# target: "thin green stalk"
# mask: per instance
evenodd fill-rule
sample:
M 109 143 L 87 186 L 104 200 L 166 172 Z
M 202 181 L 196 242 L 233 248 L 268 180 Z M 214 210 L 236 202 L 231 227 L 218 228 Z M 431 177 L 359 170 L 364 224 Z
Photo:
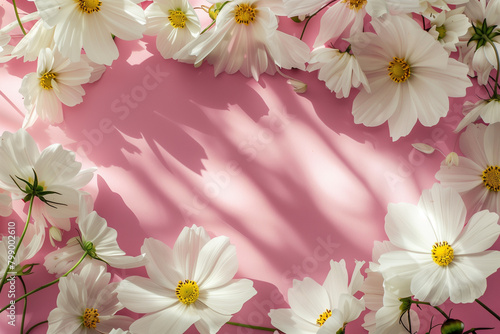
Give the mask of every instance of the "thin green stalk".
M 492 40 L 488 39 L 488 42 L 492 45 L 496 56 L 497 62 L 497 68 L 495 81 L 493 97 L 496 98 L 498 98 L 497 91 L 499 76 L 500 72 L 500 57 L 497 49 L 494 42 Z
M 75 265 L 67 272 L 59 278 L 56 279 L 51 282 L 50 282 L 31 291 L 16 299 L 15 302 L 16 303 L 21 300 L 26 298 L 32 294 L 33 294 L 48 287 L 57 283 L 58 283 L 61 277 L 65 277 L 75 269 L 84 259 L 88 254 L 86 251 L 83 255 Z M 0 313 L 7 309 L 11 304 L 9 302 L 9 304 L 4 307 L 4 308 L 0 309 Z
M 20 238 L 19 239 L 14 251 L 13 257 L 14 261 L 18 252 L 18 250 L 25 236 L 27 229 L 29 225 L 29 222 L 31 218 L 34 199 L 34 195 L 30 200 L 30 202 L 27 219 L 25 225 L 24 229 Z M 5 284 L 7 275 L 9 271 L 11 264 L 12 263 L 8 261 L 7 266 L 4 273 L 1 281 L 0 282 L 0 292 Z
M 21 29 L 24 35 L 26 35 L 26 32 L 20 19 L 19 14 L 17 9 L 16 0 L 12 0 L 12 2 L 14 9 L 16 17 L 16 18 Z
M 500 316 L 497 314 L 491 309 L 479 300 L 477 299 L 474 300 L 487 311 L 491 314 L 498 320 L 500 321 Z
M 438 306 L 434 306 L 432 305 L 428 302 L 424 302 L 412 300 L 410 301 L 412 302 L 410 303 L 419 305 L 420 304 L 427 305 L 432 307 L 441 313 L 446 319 L 450 319 L 450 317 Z
M 301 34 L 300 39 L 301 41 L 302 39 L 304 34 L 307 26 L 310 20 L 315 16 L 321 11 L 326 8 L 331 4 L 337 0 L 332 0 L 318 10 L 310 16 L 307 19 Z
M 48 323 L 48 320 L 44 320 L 46 321 L 42 321 L 34 325 L 29 329 L 27 329 L 29 330 L 25 333 L 28 334 L 35 328 L 40 325 L 45 324 L 43 323 Z
M 216 19 L 214 19 L 209 26 L 208 26 L 202 31 L 201 31 L 200 35 L 204 33 L 208 30 L 216 23 Z M 221 6 L 219 9 L 219 13 L 223 8 L 223 7 L 230 1 L 225 1 Z
M 25 317 L 27 308 L 28 301 L 27 297 L 24 301 L 23 311 L 22 315 L 22 319 L 20 329 L 20 334 L 23 334 L 24 330 Z M 26 286 L 22 277 L 23 276 L 19 276 L 19 278 L 22 284 L 24 293 L 26 294 L 27 292 Z
M 257 326 L 250 325 L 233 322 L 226 322 L 226 324 L 247 328 L 259 330 L 274 332 L 278 329 L 272 328 Z

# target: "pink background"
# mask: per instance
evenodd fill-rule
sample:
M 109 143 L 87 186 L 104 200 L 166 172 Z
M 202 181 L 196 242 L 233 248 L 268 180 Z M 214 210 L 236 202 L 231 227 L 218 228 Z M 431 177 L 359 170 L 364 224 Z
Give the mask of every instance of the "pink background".
M 345 259 L 350 273 L 356 260 L 370 260 L 374 240 L 385 240 L 384 219 L 388 203 L 406 202 L 416 204 L 423 189 L 430 188 L 443 157 L 439 152 L 426 156 L 412 148 L 411 143 L 423 142 L 438 146 L 445 154 L 458 148 L 457 136 L 452 131 L 461 119 L 461 106 L 465 100 L 476 100 L 476 87 L 471 88 L 467 98 L 450 100 L 450 115 L 433 128 L 415 127 L 410 135 L 394 143 L 390 138 L 386 124 L 376 128 L 355 125 L 350 111 L 356 90 L 349 99 L 338 100 L 317 78 L 317 74 L 293 70 L 285 73 L 308 83 L 308 91 L 303 95 L 296 94 L 283 77 L 264 75 L 256 82 L 239 74 L 214 76 L 213 66 L 205 64 L 199 68 L 162 58 L 156 49 L 154 37 L 147 36 L 138 41 L 115 40 L 121 54 L 99 81 L 84 86 L 86 93 L 83 103 L 73 108 L 65 107 L 65 121 L 55 127 L 39 121 L 29 131 L 42 149 L 53 143 L 60 143 L 77 153 L 77 158 L 85 167 L 98 166 L 95 177 L 85 189 L 93 195 L 96 210 L 118 233 L 118 243 L 130 255 L 138 255 L 144 238 L 155 237 L 171 247 L 184 226 L 200 225 L 214 235 L 227 235 L 236 246 L 240 264 L 238 276 L 252 279 L 258 292 L 232 320 L 255 325 L 270 326 L 269 308 L 287 307 L 286 296 L 294 278 L 301 279 L 307 275 L 322 283 L 329 269 L 329 260 Z M 36 70 L 36 64 L 13 60 L 0 66 L 0 130 L 13 132 L 20 128 L 24 117 L 23 98 L 18 92 L 23 76 Z M 458 305 L 445 304 L 443 308 L 465 322 L 466 328 L 498 326 L 498 322 L 476 304 Z M 27 327 L 44 320 L 56 305 L 57 285 L 29 297 Z M 480 299 L 500 312 L 499 272 L 489 277 L 487 294 Z M 40 264 L 35 274 L 25 279 L 30 290 L 53 279 Z M 15 203 L 16 214 L 8 218 L 1 218 L 4 233 L 7 221 L 15 221 L 21 230 L 26 209 L 21 203 Z M 0 21 L 2 27 L 14 19 L 10 1 L 0 0 Z M 435 315 L 434 323 L 442 322 L 442 316 L 425 308 L 421 312 L 424 332 L 428 330 L 430 315 Z M 298 36 L 302 27 L 282 18 L 280 29 Z M 115 270 L 110 268 L 116 279 L 136 274 L 145 276 L 145 270 Z M 20 328 L 7 326 L 6 316 L 2 313 L 0 323 L 1 333 L 18 333 Z M 364 333 L 361 318 L 347 327 L 347 333 Z M 319 21 L 312 20 L 305 40 L 311 42 L 317 32 Z M 219 333 L 259 333 L 225 325 Z M 34 12 L 34 3 L 19 1 L 21 12 Z M 48 241 L 35 261 L 42 263 L 44 257 L 52 248 Z M 73 229 L 64 234 L 64 241 L 77 234 Z M 31 333 L 44 333 L 48 327 L 44 324 Z M 499 241 L 493 248 L 500 249 Z

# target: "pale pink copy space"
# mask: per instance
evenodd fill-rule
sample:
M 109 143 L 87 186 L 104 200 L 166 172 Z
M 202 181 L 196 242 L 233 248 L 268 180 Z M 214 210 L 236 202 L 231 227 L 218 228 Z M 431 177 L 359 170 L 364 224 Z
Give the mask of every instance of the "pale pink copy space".
M 374 240 L 385 240 L 384 221 L 388 203 L 408 202 L 416 205 L 422 190 L 430 188 L 443 157 L 437 153 L 427 156 L 414 150 L 410 144 L 418 142 L 433 143 L 446 153 L 458 149 L 457 136 L 452 131 L 460 119 L 460 108 L 465 99 L 453 99 L 450 104 L 450 116 L 431 129 L 417 125 L 409 136 L 393 144 L 386 125 L 374 128 L 355 125 L 351 113 L 352 99 L 338 100 L 317 78 L 317 73 L 287 71 L 288 75 L 301 79 L 308 84 L 308 91 L 302 95 L 296 94 L 283 77 L 262 75 L 258 83 L 239 74 L 214 77 L 212 66 L 205 64 L 199 68 L 162 58 L 156 51 L 154 37 L 145 37 L 140 41 L 128 42 L 117 40 L 120 56 L 97 83 L 85 85 L 84 103 L 72 108 L 64 107 L 65 122 L 54 127 L 39 121 L 29 131 L 41 148 L 57 142 L 74 151 L 85 167 L 98 166 L 96 177 L 85 189 L 95 198 L 95 209 L 118 233 L 118 243 L 130 255 L 137 255 L 145 237 L 154 237 L 171 246 L 184 226 L 201 225 L 214 236 L 225 235 L 236 245 L 240 265 L 237 276 L 253 279 L 258 293 L 232 320 L 269 327 L 268 309 L 286 307 L 286 293 L 293 280 L 309 276 L 322 283 L 329 269 L 329 260 L 345 259 L 350 270 L 354 269 L 354 260 L 370 260 Z M 36 65 L 16 60 L 0 66 L 0 130 L 13 132 L 20 128 L 24 115 L 23 100 L 18 92 L 23 75 L 35 70 Z M 44 320 L 55 305 L 57 290 L 55 286 L 30 297 L 27 322 L 32 324 Z M 454 306 L 452 315 L 465 321 L 467 328 L 497 326 L 492 317 L 476 305 Z M 500 310 L 498 299 L 500 274 L 489 276 L 485 303 Z M 29 290 L 53 279 L 40 264 L 35 275 L 26 278 Z M 1 0 L 0 17 L 2 27 L 13 19 L 11 3 Z M 146 274 L 143 269 L 131 270 L 111 270 L 115 278 Z M 21 226 L 27 209 L 17 203 L 12 220 Z M 19 332 L 10 327 L 2 314 L 0 322 L 0 333 Z M 360 319 L 347 327 L 349 333 L 363 333 Z M 251 333 L 246 330 L 225 326 L 219 333 Z M 20 2 L 20 10 L 33 11 L 32 3 Z M 64 241 L 77 234 L 74 229 L 64 235 Z M 1 218 L 3 233 L 9 219 Z M 51 247 L 48 243 L 42 250 L 42 254 L 49 252 Z M 33 334 L 43 333 L 46 327 L 42 327 Z M 471 89 L 470 100 L 477 100 Z M 493 248 L 500 249 L 498 241 Z

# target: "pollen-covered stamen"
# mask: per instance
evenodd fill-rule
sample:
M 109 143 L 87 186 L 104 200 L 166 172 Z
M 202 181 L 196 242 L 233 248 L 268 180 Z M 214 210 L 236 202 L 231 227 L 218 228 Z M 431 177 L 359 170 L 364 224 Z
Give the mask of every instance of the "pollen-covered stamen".
M 186 280 L 184 281 L 179 281 L 179 282 L 175 291 L 176 295 L 180 302 L 181 302 L 186 305 L 189 305 L 193 303 L 198 299 L 199 295 L 199 288 L 196 282 L 191 280 Z
M 411 74 L 411 70 L 409 65 L 404 59 L 396 57 L 393 57 L 393 61 L 390 62 L 388 68 L 389 75 L 392 80 L 397 83 L 400 83 L 405 81 L 409 78 Z
M 99 314 L 97 310 L 98 309 L 90 308 L 86 308 L 82 318 L 83 323 L 83 327 L 84 326 L 88 328 L 96 328 L 96 323 L 100 323 Z
M 436 242 L 433 246 L 433 248 L 431 252 L 432 254 L 432 258 L 435 263 L 441 266 L 446 266 L 450 264 L 453 260 L 454 258 L 454 254 L 453 247 L 449 246 L 448 242 L 444 241 L 445 242 Z
M 346 3 L 346 4 L 351 10 L 355 10 L 358 11 L 364 7 L 364 6 L 367 2 L 367 0 L 342 0 L 342 2 Z
M 242 23 L 246 25 L 253 22 L 254 21 L 256 17 L 257 11 L 252 5 L 246 4 L 240 4 L 236 6 L 235 11 L 235 18 L 236 22 L 240 24 Z
M 56 79 L 56 75 L 54 73 L 50 72 L 45 72 L 40 79 L 40 86 L 48 90 L 53 88 L 52 85 L 52 79 Z
M 81 11 L 89 14 L 92 13 L 100 11 L 100 8 L 102 4 L 102 2 L 98 0 L 74 0 L 77 2 L 78 6 Z
M 321 327 L 332 314 L 332 311 L 328 309 L 326 309 L 326 311 L 322 313 L 316 321 L 317 324 Z
M 168 18 L 170 22 L 171 25 L 175 28 L 184 28 L 186 25 L 187 18 L 184 12 L 180 10 L 169 10 L 169 14 Z
M 500 191 L 500 167 L 498 166 L 488 166 L 483 172 L 482 174 L 482 178 L 483 182 L 487 189 L 491 191 L 497 192 Z

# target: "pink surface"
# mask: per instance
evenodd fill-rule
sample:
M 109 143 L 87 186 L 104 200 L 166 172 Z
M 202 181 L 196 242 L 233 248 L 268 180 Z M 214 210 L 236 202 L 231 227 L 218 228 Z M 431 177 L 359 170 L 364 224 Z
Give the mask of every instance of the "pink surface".
M 443 157 L 437 153 L 427 156 L 413 149 L 411 143 L 427 142 L 437 146 L 445 153 L 458 149 L 457 135 L 452 132 L 461 118 L 461 106 L 465 100 L 476 100 L 473 86 L 467 98 L 451 100 L 450 115 L 433 128 L 415 127 L 410 135 L 394 143 L 389 137 L 387 123 L 374 129 L 355 124 L 350 111 L 353 98 L 338 100 L 317 78 L 317 72 L 289 71 L 285 73 L 308 83 L 308 92 L 297 95 L 281 76 L 262 75 L 258 83 L 239 74 L 214 76 L 212 66 L 205 64 L 199 68 L 162 58 L 156 50 L 154 37 L 145 37 L 139 41 L 128 42 L 117 40 L 120 56 L 97 83 L 84 85 L 86 93 L 83 103 L 73 108 L 65 107 L 65 121 L 57 127 L 38 121 L 29 131 L 41 148 L 57 142 L 76 152 L 85 167 L 98 166 L 96 176 L 85 189 L 95 198 L 95 209 L 118 233 L 118 243 L 130 255 L 138 255 L 144 238 L 154 237 L 171 246 L 184 226 L 201 225 L 213 235 L 227 235 L 236 246 L 240 263 L 238 276 L 253 279 L 258 292 L 232 320 L 269 327 L 269 308 L 286 307 L 286 294 L 294 278 L 300 279 L 309 276 L 322 283 L 329 269 L 329 260 L 345 259 L 351 272 L 355 260 L 370 261 L 374 240 L 386 240 L 384 221 L 388 203 L 406 202 L 416 204 L 423 189 L 431 188 Z M 13 132 L 20 128 L 24 117 L 22 97 L 18 92 L 23 76 L 35 69 L 36 64 L 14 60 L 0 67 L 0 130 Z M 498 322 L 476 304 L 447 306 L 443 309 L 465 322 L 466 328 L 498 326 Z M 29 300 L 27 322 L 29 326 L 45 319 L 55 305 L 57 285 L 35 295 Z M 488 292 L 480 299 L 496 310 L 500 310 L 499 274 L 488 277 Z M 29 290 L 53 279 L 41 264 L 34 275 L 25 279 Z M 3 233 L 7 222 L 13 220 L 21 227 L 27 209 L 17 202 L 16 213 L 9 219 L 1 218 Z M 0 16 L 2 26 L 14 19 L 10 2 L 1 1 Z M 116 279 L 134 274 L 145 275 L 145 270 L 110 270 Z M 347 333 L 363 333 L 362 317 L 347 327 Z M 428 330 L 430 315 L 435 314 L 435 323 L 442 321 L 439 315 L 424 309 L 423 332 Z M 219 333 L 258 333 L 225 325 Z M 19 332 L 6 325 L 6 317 L 2 314 L 0 329 L 2 333 Z M 286 21 L 282 29 L 299 35 L 301 29 Z M 20 9 L 33 11 L 33 4 L 20 1 Z M 40 254 L 46 254 L 53 248 L 47 242 Z M 77 234 L 73 229 L 64 235 L 64 241 Z M 46 332 L 45 325 L 33 330 L 33 334 Z M 317 22 L 312 22 L 310 30 L 317 29 Z M 500 249 L 499 241 L 492 249 Z M 42 255 L 35 259 L 43 263 Z M 187 333 L 196 333 L 194 327 Z

